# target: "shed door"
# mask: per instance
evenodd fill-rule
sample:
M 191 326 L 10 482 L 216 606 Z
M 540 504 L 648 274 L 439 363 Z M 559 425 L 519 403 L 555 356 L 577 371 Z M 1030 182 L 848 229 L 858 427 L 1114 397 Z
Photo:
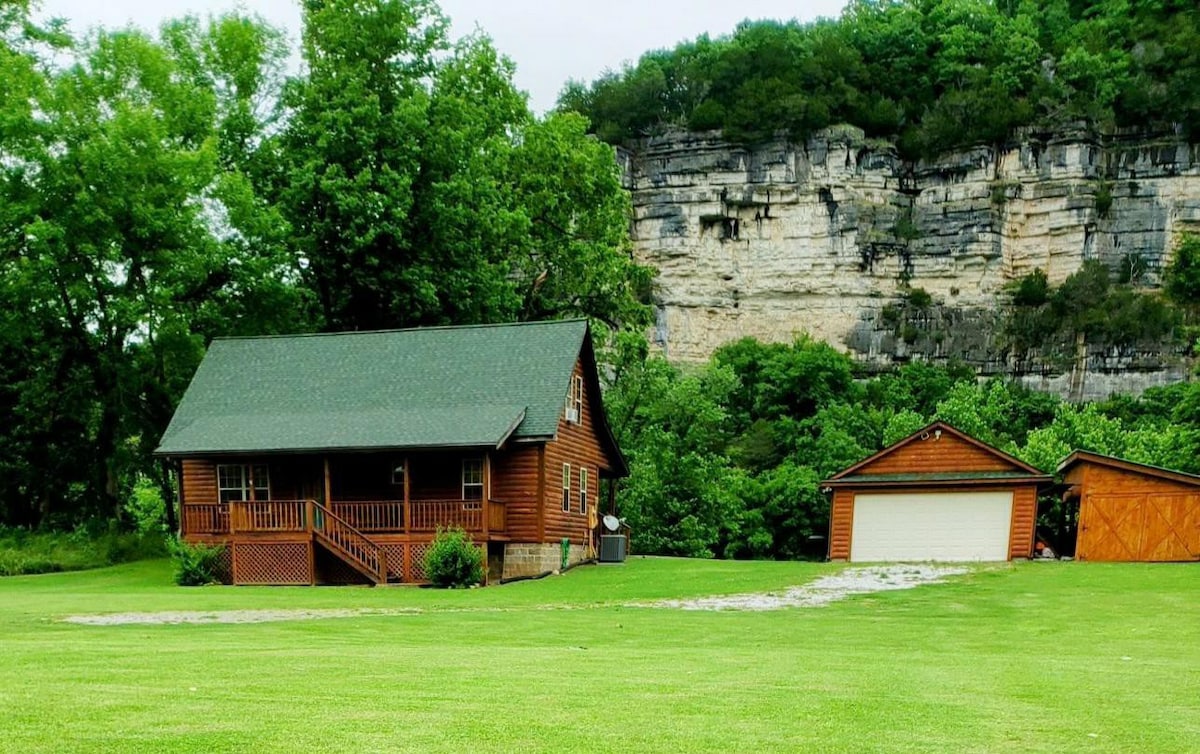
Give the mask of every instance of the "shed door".
M 1012 509 L 1012 491 L 993 492 L 857 494 L 854 503 L 850 561 L 1004 561 L 1008 559 Z
M 1200 560 L 1200 494 L 1090 494 L 1082 509 L 1076 555 L 1082 560 L 1105 561 L 1179 561 Z

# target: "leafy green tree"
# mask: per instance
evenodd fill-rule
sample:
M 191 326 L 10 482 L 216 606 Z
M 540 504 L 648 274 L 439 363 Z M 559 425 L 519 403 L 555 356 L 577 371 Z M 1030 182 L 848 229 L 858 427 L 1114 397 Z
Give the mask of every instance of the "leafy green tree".
M 2 163 L 4 273 L 0 289 L 14 327 L 0 347 L 24 363 L 5 392 L 16 419 L 4 432 L 5 465 L 27 467 L 5 496 L 6 517 L 12 522 L 70 524 L 90 516 L 117 517 L 138 471 L 154 471 L 148 457 L 208 337 L 245 328 L 264 333 L 294 326 L 296 305 L 288 279 L 295 266 L 280 247 L 262 243 L 256 234 L 263 212 L 219 135 L 230 105 L 244 94 L 238 84 L 269 64 L 262 51 L 227 60 L 212 52 L 222 46 L 231 54 L 241 43 L 227 39 L 226 30 L 241 23 L 227 20 L 203 26 L 193 21 L 166 26 L 159 41 L 134 31 L 100 32 L 77 44 L 58 31 L 35 35 L 54 43 L 73 65 L 50 67 L 32 52 L 33 38 L 4 75 L 17 71 L 25 93 L 13 113 L 18 120 L 36 111 L 35 126 L 11 142 L 15 158 Z
M 291 82 L 284 102 L 292 113 L 278 145 L 282 179 L 274 185 L 276 198 L 302 252 L 304 283 L 313 291 L 325 329 L 343 329 L 587 316 L 614 328 L 643 326 L 649 311 L 641 302 L 649 288 L 650 271 L 633 263 L 627 232 L 631 210 L 611 148 L 588 137 L 584 120 L 570 113 L 536 121 L 512 81 L 513 67 L 481 34 L 448 44 L 445 19 L 431 0 L 313 0 L 305 4 L 304 52 L 308 74 Z

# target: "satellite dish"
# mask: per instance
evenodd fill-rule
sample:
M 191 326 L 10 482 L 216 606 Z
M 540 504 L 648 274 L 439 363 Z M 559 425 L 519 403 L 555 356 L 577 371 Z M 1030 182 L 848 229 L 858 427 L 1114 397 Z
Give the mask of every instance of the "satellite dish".
M 612 515 L 605 515 L 603 518 L 604 527 L 609 531 L 616 532 L 619 528 L 620 524 L 620 520 L 616 517 Z

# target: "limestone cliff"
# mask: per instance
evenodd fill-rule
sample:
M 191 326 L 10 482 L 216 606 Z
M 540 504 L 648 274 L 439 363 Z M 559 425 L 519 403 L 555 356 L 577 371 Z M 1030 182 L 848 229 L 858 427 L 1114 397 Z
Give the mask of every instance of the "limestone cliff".
M 1055 284 L 1077 270 L 1085 259 L 1100 258 L 1115 269 L 1135 259 L 1144 266 L 1146 283 L 1155 284 L 1180 232 L 1200 229 L 1200 161 L 1196 146 L 1169 139 L 1099 138 L 1082 131 L 1051 136 L 1028 133 L 1005 149 L 982 147 L 927 163 L 903 162 L 888 143 L 864 139 L 861 130 L 842 127 L 825 131 L 801 145 L 781 139 L 749 149 L 724 142 L 717 133 L 675 133 L 643 140 L 620 154 L 635 210 L 633 233 L 638 258 L 659 269 L 657 340 L 673 360 L 693 361 L 705 358 L 720 344 L 747 335 L 773 341 L 789 340 L 802 331 L 844 348 L 869 365 L 883 366 L 910 358 L 961 358 L 985 373 L 1006 372 L 1069 396 L 1090 397 L 1180 379 L 1185 372 L 1175 351 L 1154 346 L 1116 351 L 1097 345 L 1083 348 L 1072 363 L 1020 364 L 996 340 L 1004 284 L 1040 267 Z M 895 307 L 910 286 L 932 293 L 934 305 L 915 312 Z

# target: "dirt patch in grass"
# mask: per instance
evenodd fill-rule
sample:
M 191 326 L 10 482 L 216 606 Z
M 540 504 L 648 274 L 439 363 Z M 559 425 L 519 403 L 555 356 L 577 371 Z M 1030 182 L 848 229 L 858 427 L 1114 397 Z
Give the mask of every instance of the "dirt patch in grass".
M 835 574 L 824 576 L 810 583 L 778 592 L 707 597 L 683 600 L 665 600 L 629 604 L 635 607 L 652 607 L 715 611 L 726 610 L 763 611 L 797 607 L 820 607 L 853 595 L 909 589 L 922 585 L 942 582 L 948 577 L 967 573 L 969 569 L 961 566 L 939 566 L 923 564 L 898 564 L 893 565 L 850 568 Z
M 891 565 L 851 568 L 819 578 L 810 583 L 774 592 L 624 603 L 630 607 L 672 608 L 686 610 L 737 610 L 760 611 L 799 607 L 816 607 L 826 605 L 852 595 L 913 588 L 925 584 L 938 583 L 948 577 L 966 573 L 969 569 L 959 566 L 940 566 L 924 564 Z M 267 609 L 251 609 L 204 611 L 171 611 L 73 615 L 63 618 L 62 622 L 94 626 L 198 624 L 241 624 L 386 616 L 420 615 L 430 611 L 422 608 L 399 608 Z M 434 608 L 434 612 L 497 612 L 506 608 L 486 607 Z M 581 609 L 576 605 L 541 605 L 528 608 L 536 610 L 560 610 Z

